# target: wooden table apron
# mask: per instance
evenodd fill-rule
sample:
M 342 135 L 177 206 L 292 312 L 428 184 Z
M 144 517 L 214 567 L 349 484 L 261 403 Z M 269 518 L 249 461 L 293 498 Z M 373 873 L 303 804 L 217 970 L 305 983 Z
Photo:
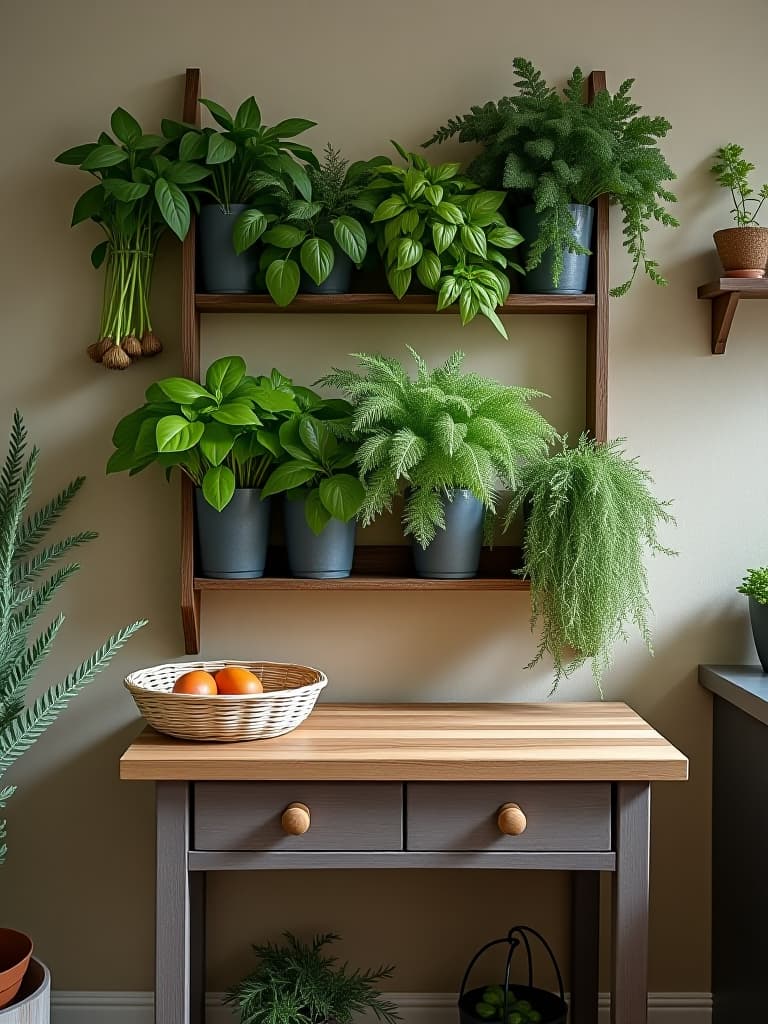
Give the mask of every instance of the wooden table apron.
M 275 740 L 227 745 L 185 743 L 145 730 L 121 758 L 121 778 L 155 781 L 157 797 L 156 982 L 154 1024 L 204 1024 L 206 871 L 359 868 L 566 869 L 572 876 L 571 1024 L 597 1024 L 598 1004 L 599 872 L 612 874 L 612 1024 L 644 1024 L 647 1020 L 647 960 L 651 781 L 687 778 L 687 759 L 623 703 L 578 704 L 320 705 L 302 728 Z M 297 835 L 295 853 L 278 831 L 279 813 L 295 788 L 297 801 L 310 792 L 325 810 L 307 850 Z M 495 814 L 504 799 L 515 802 L 517 792 L 523 812 L 529 806 L 529 828 L 518 837 L 496 835 Z M 328 829 L 352 795 L 362 823 L 345 849 L 344 827 L 336 839 Z M 396 811 L 398 798 L 402 809 L 398 833 Z

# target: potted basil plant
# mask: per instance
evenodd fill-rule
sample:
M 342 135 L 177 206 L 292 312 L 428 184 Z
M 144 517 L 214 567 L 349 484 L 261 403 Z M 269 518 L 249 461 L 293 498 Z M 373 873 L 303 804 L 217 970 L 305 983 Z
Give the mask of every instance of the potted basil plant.
M 409 348 L 418 368 L 414 379 L 397 360 L 380 355 L 358 355 L 363 372 L 336 369 L 320 382 L 348 394 L 353 406 L 352 427 L 361 440 L 357 454 L 359 472 L 366 489 L 360 517 L 366 525 L 391 506 L 394 497 L 401 489 L 406 491 L 403 519 L 406 534 L 411 536 L 416 575 L 449 580 L 476 576 L 484 536 L 489 537 L 501 486 L 515 487 L 522 460 L 544 457 L 556 432 L 529 402 L 542 394 L 526 388 L 504 386 L 497 381 L 461 371 L 464 354 L 456 351 L 446 363 L 431 371 L 417 352 Z
M 768 184 L 762 184 L 756 195 L 749 181 L 749 176 L 755 169 L 755 165 L 744 159 L 742 146 L 731 143 L 718 149 L 711 170 L 719 185 L 730 192 L 733 204 L 731 212 L 737 227 L 717 230 L 713 237 L 726 277 L 761 278 L 765 276 L 768 259 L 768 228 L 759 226 L 757 218 L 768 195 Z
M 310 187 L 306 169 L 297 159 L 313 164 L 317 162 L 310 148 L 293 140 L 297 135 L 314 126 L 315 122 L 300 118 L 290 118 L 270 127 L 262 124 L 261 111 L 253 95 L 242 102 L 234 115 L 211 99 L 200 99 L 219 126 L 199 128 L 167 119 L 161 123 L 164 136 L 177 142 L 182 160 L 195 161 L 209 173 L 208 192 L 211 202 L 203 205 L 200 211 L 198 230 L 200 253 L 199 267 L 202 291 L 217 293 L 241 293 L 254 291 L 258 261 L 255 252 L 235 251 L 232 232 L 237 221 L 256 201 L 261 208 L 271 209 L 275 202 L 273 193 L 265 187 L 260 175 L 292 183 L 305 199 L 309 198 Z M 267 227 L 260 214 L 251 218 L 251 232 L 261 223 L 261 232 Z
M 269 534 L 270 504 L 261 492 L 274 461 L 280 457 L 279 427 L 282 420 L 299 410 L 290 381 L 274 369 L 269 377 L 247 376 L 245 363 L 239 356 L 219 358 L 208 369 L 204 385 L 180 376 L 154 382 L 147 391 L 145 404 L 119 421 L 113 436 L 115 450 L 107 463 L 107 473 L 127 471 L 132 475 L 155 463 L 164 468 L 168 477 L 177 468 L 195 485 L 195 506 L 202 575 L 218 578 L 256 578 L 263 575 Z
M 279 442 L 287 458 L 275 467 L 266 482 L 262 493 L 265 498 L 285 491 L 284 517 L 288 560 L 291 573 L 294 577 L 321 579 L 343 578 L 350 575 L 355 547 L 356 518 L 363 504 L 365 489 L 356 474 L 343 471 L 355 464 L 357 445 L 350 437 L 351 406 L 341 400 L 315 397 L 308 409 L 286 420 L 279 428 Z
M 764 672 L 768 673 L 768 567 L 749 569 L 737 591 L 748 597 L 750 618 L 755 646 L 759 660 Z

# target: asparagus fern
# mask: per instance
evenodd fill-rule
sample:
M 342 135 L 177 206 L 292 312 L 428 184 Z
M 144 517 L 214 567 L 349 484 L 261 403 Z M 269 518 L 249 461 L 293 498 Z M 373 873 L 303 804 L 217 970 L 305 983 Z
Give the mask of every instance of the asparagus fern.
M 21 415 L 15 411 L 6 459 L 0 474 L 0 781 L 20 756 L 29 749 L 87 683 L 109 664 L 112 657 L 145 622 L 139 621 L 118 631 L 60 682 L 53 684 L 29 706 L 26 702 L 27 688 L 49 654 L 65 618 L 60 613 L 36 637 L 29 638 L 35 623 L 67 580 L 80 568 L 76 561 L 54 568 L 63 556 L 98 536 L 93 531 L 83 531 L 39 549 L 40 544 L 82 487 L 85 478 L 79 477 L 37 511 L 27 514 L 39 452 L 34 446 L 27 456 L 27 434 Z M 0 810 L 15 792 L 15 786 L 0 787 Z M 5 821 L 0 821 L 0 864 L 5 858 Z

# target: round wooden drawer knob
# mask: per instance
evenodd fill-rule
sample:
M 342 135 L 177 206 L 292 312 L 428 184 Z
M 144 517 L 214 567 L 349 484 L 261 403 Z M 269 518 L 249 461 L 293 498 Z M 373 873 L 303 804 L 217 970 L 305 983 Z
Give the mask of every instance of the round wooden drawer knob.
M 283 831 L 289 835 L 303 835 L 310 829 L 311 821 L 310 810 L 304 803 L 294 802 L 289 805 L 284 811 L 281 817 L 281 823 Z
M 525 815 L 520 806 L 515 803 L 506 803 L 500 809 L 497 816 L 497 824 L 499 829 L 502 834 L 513 836 L 521 835 L 526 830 L 527 824 L 527 820 Z

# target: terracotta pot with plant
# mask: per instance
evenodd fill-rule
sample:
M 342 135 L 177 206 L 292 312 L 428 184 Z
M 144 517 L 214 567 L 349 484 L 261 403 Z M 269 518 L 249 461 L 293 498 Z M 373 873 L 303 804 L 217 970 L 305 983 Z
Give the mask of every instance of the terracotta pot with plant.
M 731 211 L 737 226 L 716 231 L 713 237 L 726 277 L 751 278 L 764 278 L 768 262 L 768 228 L 759 226 L 757 219 L 763 204 L 768 197 L 768 184 L 763 184 L 756 194 L 749 182 L 749 174 L 755 170 L 755 165 L 743 158 L 743 147 L 733 142 L 718 149 L 711 170 L 721 187 L 730 191 L 733 203 Z

